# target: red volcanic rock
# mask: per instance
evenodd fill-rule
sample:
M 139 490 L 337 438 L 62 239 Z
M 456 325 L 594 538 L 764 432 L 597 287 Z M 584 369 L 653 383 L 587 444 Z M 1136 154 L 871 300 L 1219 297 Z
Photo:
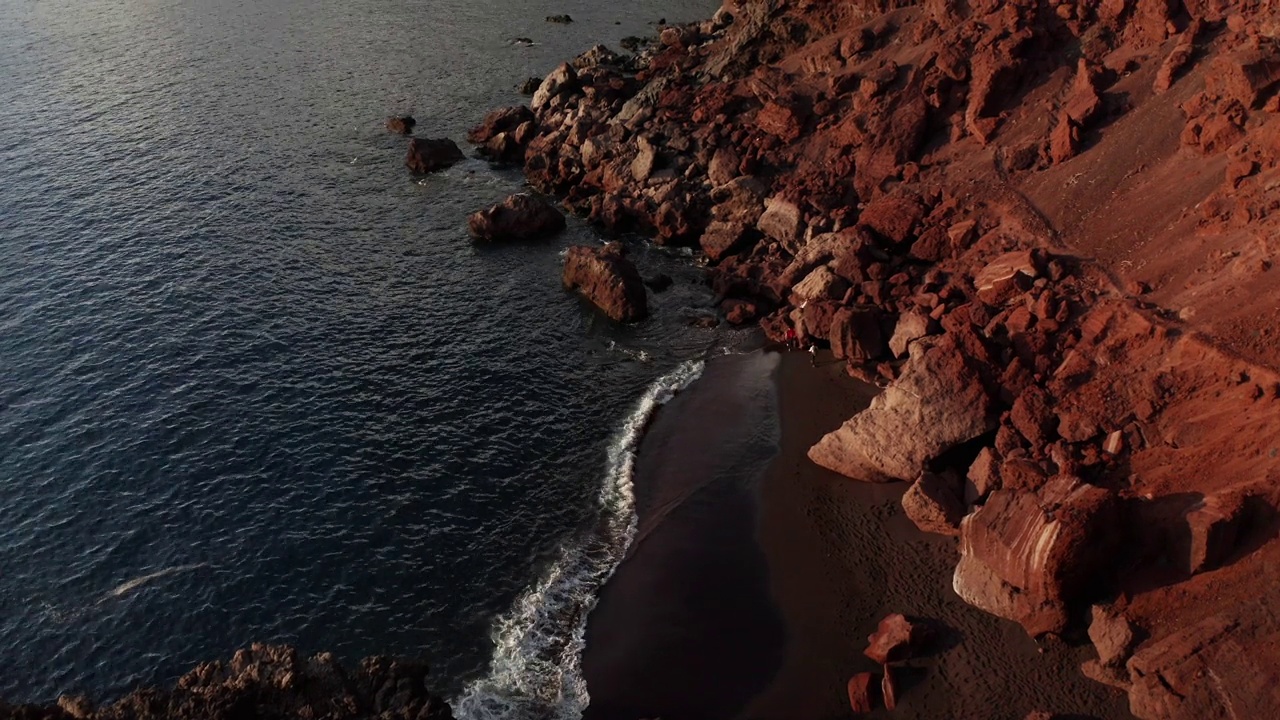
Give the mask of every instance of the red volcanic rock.
M 867 657 L 881 664 L 904 661 L 912 658 L 914 654 L 929 639 L 929 629 L 919 622 L 914 622 L 901 614 L 895 613 L 887 616 L 880 621 L 875 632 L 868 636 L 869 645 L 864 652 Z
M 710 261 L 715 262 L 733 253 L 743 245 L 748 237 L 748 227 L 740 222 L 734 222 L 712 221 L 699 239 L 699 243 L 704 253 Z
M 468 140 L 475 144 L 483 144 L 498 134 L 513 131 L 526 122 L 534 121 L 533 112 L 524 106 L 514 106 L 495 110 L 487 114 L 479 125 L 472 128 L 468 134 Z
M 859 222 L 887 240 L 895 244 L 902 244 L 910 239 L 915 228 L 924 217 L 925 211 L 918 197 L 908 194 L 882 196 L 868 204 L 859 217 Z
M 644 319 L 648 314 L 646 290 L 641 277 L 634 265 L 624 257 L 623 247 L 616 242 L 602 247 L 573 246 L 567 250 L 562 281 L 566 289 L 577 291 L 591 301 L 613 319 L 619 322 L 630 322 Z
M 447 168 L 464 159 L 463 153 L 451 139 L 437 139 L 415 138 L 410 140 L 408 153 L 405 163 L 412 172 L 423 174 L 433 172 Z
M 1132 683 L 1129 695 L 1130 712 L 1142 720 L 1202 720 L 1206 718 L 1268 718 L 1273 716 L 1280 697 L 1280 673 L 1263 658 L 1258 660 L 1247 650 L 1249 643 L 1274 644 L 1278 638 L 1274 628 L 1269 632 L 1241 623 L 1232 610 L 1224 610 L 1139 648 L 1127 664 Z
M 774 135 L 787 142 L 793 141 L 801 135 L 808 114 L 797 103 L 783 100 L 774 100 L 768 102 L 757 116 L 756 123 L 764 132 Z
M 530 103 L 530 108 L 534 114 L 540 117 L 543 113 L 553 109 L 557 99 L 579 89 L 578 75 L 574 68 L 569 63 L 562 63 L 545 78 L 534 94 Z
M 848 682 L 847 691 L 851 708 L 855 715 L 868 714 L 873 711 L 873 685 L 875 678 L 873 674 L 869 672 L 855 674 Z
M 1094 644 L 1102 667 L 1122 668 L 1129 657 L 1137 640 L 1133 626 L 1123 615 L 1112 607 L 1103 605 L 1096 605 L 1092 607 L 1091 620 L 1088 630 L 1089 640 Z
M 795 203 L 779 197 L 773 197 L 766 201 L 764 213 L 760 216 L 757 225 L 758 229 L 767 236 L 785 243 L 794 244 L 799 240 L 802 232 L 802 216 L 799 208 Z
M 727 299 L 721 305 L 727 321 L 734 325 L 744 325 L 757 319 L 759 315 L 759 309 L 756 303 L 747 300 L 735 299 Z
M 536 239 L 556 233 L 565 227 L 565 218 L 560 212 L 543 198 L 525 192 L 507 197 L 503 202 L 469 216 L 469 231 L 473 238 L 486 241 L 515 241 Z
M 820 440 L 807 454 L 815 463 L 850 477 L 869 481 L 904 480 L 916 478 L 929 460 L 958 444 L 974 438 L 996 427 L 992 402 L 975 371 L 970 367 L 953 337 L 949 334 L 939 338 L 918 341 L 911 356 L 902 368 L 901 375 L 863 411 Z
M 893 357 L 898 358 L 906 357 L 909 345 L 916 340 L 928 336 L 936 324 L 929 316 L 914 312 L 908 312 L 900 315 L 895 325 L 894 331 L 888 343 L 889 349 Z
M 1185 514 L 1186 530 L 1185 536 L 1187 545 L 1184 551 L 1184 569 L 1188 575 L 1215 569 L 1235 549 L 1242 526 L 1246 519 L 1244 495 L 1236 493 L 1225 493 L 1207 496 L 1194 504 Z
M 819 266 L 810 273 L 792 288 L 792 296 L 795 304 L 799 305 L 812 300 L 828 300 L 837 301 L 842 299 L 848 289 L 848 283 L 834 273 L 826 266 Z
M 904 512 L 921 531 L 950 536 L 959 536 L 959 524 L 965 513 L 965 508 L 961 499 L 961 484 L 959 479 L 950 473 L 940 473 L 924 472 L 906 491 L 901 500 Z
M 997 306 L 1002 305 L 1019 292 L 1030 287 L 1030 283 L 1039 275 L 1039 266 L 1032 251 L 1015 251 L 1001 255 L 990 262 L 974 276 L 974 285 L 979 298 L 988 305 Z
M 1256 105 L 1264 92 L 1280 81 L 1280 53 L 1271 45 L 1261 47 L 1243 48 L 1227 55 L 1220 56 L 1213 61 L 1206 76 L 1206 87 L 1209 92 L 1225 99 L 1238 101 L 1247 109 Z
M 832 316 L 827 335 L 834 357 L 852 362 L 867 362 L 877 360 L 884 356 L 886 348 L 880 325 L 880 313 L 873 308 L 863 307 L 849 308 L 838 308 Z
M 411 134 L 416 123 L 415 119 L 410 115 L 392 117 L 387 119 L 385 124 L 388 131 L 399 134 L 406 135 Z
M 1116 504 L 1112 493 L 1068 476 L 1059 476 L 1036 493 L 1003 489 L 992 493 L 984 505 L 961 521 L 961 559 L 955 570 L 953 586 L 957 594 L 969 604 L 1019 623 L 1033 636 L 1051 632 L 1060 633 L 1066 626 L 1071 609 L 1081 597 L 1097 591 L 1119 540 Z

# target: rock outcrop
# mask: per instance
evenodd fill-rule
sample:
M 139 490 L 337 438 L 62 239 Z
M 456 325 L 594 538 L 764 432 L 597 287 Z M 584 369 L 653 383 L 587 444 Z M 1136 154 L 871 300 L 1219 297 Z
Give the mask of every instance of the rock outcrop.
M 948 449 L 992 430 L 996 426 L 992 403 L 978 375 L 970 366 L 956 342 L 948 335 L 910 357 L 903 367 L 901 376 L 872 401 L 869 407 L 823 438 L 809 452 L 809 457 L 816 463 L 852 478 L 871 481 L 914 480 L 926 463 Z
M 600 308 L 604 313 L 617 322 L 631 322 L 644 319 L 648 315 L 647 296 L 643 280 L 632 262 L 625 257 L 623 247 L 618 243 L 611 243 L 602 247 L 573 246 L 566 253 L 562 283 L 566 289 L 578 292 Z
M 10 707 L 0 703 L 0 717 L 60 720 L 219 720 L 244 717 L 265 720 L 295 720 L 300 717 L 321 720 L 452 720 L 453 714 L 445 701 L 431 691 L 425 662 L 379 657 L 364 659 L 355 670 L 347 670 L 326 652 L 306 658 L 291 647 L 257 644 L 237 652 L 230 661 L 203 663 L 180 678 L 173 689 L 139 689 L 112 704 L 96 707 L 84 697 L 63 696 L 55 707 L 20 706 Z
M 469 231 L 473 238 L 484 241 L 524 241 L 547 237 L 564 229 L 566 223 L 563 214 L 543 198 L 527 193 L 520 193 L 508 197 L 500 203 L 472 214 L 468 219 Z

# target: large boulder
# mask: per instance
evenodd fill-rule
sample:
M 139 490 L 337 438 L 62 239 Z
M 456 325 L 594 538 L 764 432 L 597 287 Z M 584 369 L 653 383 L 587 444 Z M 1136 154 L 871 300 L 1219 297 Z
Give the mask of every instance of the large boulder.
M 948 449 L 994 429 L 996 424 L 993 404 L 976 371 L 972 369 L 952 336 L 948 334 L 935 339 L 922 339 L 917 342 L 899 377 L 864 410 L 824 437 L 807 454 L 817 464 L 850 477 L 870 481 L 914 480 L 929 461 Z
M 426 174 L 447 168 L 466 158 L 460 148 L 450 139 L 412 138 L 410 142 L 405 164 L 414 173 Z
M 470 235 L 478 240 L 491 241 L 518 241 L 535 239 L 551 235 L 565 228 L 565 219 L 562 213 L 541 197 L 526 193 L 511 195 L 500 203 L 470 215 L 468 220 Z
M 885 344 L 880 325 L 880 314 L 877 309 L 869 307 L 841 307 L 832 315 L 827 337 L 835 358 L 856 362 L 866 362 L 880 359 L 885 354 Z
M 996 615 L 1019 623 L 1033 636 L 1064 631 L 1073 607 L 1106 591 L 1112 555 L 1121 538 L 1115 494 L 1066 475 L 1054 478 L 1036 493 L 1004 489 L 993 492 L 984 504 L 960 523 L 960 559 L 953 577 L 954 590 L 965 602 Z
M 563 276 L 563 283 L 566 289 L 577 291 L 595 304 L 616 322 L 627 322 L 641 320 L 648 315 L 646 290 L 642 278 L 633 263 L 625 258 L 622 246 L 616 242 L 602 247 L 574 246 L 569 248 L 566 255 Z

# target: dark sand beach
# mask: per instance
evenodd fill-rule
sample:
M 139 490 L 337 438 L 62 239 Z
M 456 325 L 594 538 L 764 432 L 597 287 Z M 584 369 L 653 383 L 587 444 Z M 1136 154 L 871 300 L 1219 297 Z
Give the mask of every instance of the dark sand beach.
M 875 389 L 848 379 L 839 363 L 812 367 L 808 353 L 757 353 L 711 360 L 701 380 L 659 412 L 640 448 L 636 480 L 639 532 L 630 554 L 607 585 L 588 624 L 584 670 L 593 699 L 587 718 L 730 718 L 822 720 L 849 717 L 845 683 L 853 673 L 880 669 L 862 654 L 867 636 L 885 614 L 897 612 L 934 619 L 950 629 L 927 655 L 895 669 L 900 698 L 897 709 L 883 717 L 1016 719 L 1036 709 L 1082 717 L 1129 718 L 1124 695 L 1081 677 L 1077 667 L 1092 651 L 1049 641 L 1042 649 L 1017 626 L 966 606 L 950 588 L 955 540 L 920 533 L 902 513 L 898 502 L 905 484 L 878 485 L 854 482 L 813 465 L 805 454 L 811 444 L 867 403 Z

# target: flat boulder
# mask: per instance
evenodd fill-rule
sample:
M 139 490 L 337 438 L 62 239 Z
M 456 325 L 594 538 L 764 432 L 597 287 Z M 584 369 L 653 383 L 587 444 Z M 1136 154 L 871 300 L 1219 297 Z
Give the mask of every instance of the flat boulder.
M 459 147 L 450 139 L 412 138 L 410 142 L 405 164 L 414 173 L 425 174 L 445 169 L 463 160 L 465 156 Z
M 469 230 L 473 238 L 484 241 L 522 241 L 546 237 L 562 230 L 566 224 L 562 213 L 541 197 L 526 193 L 511 195 L 500 203 L 470 215 L 468 220 Z
M 704 253 L 708 259 L 714 262 L 734 253 L 743 247 L 748 236 L 748 227 L 741 222 L 716 220 L 709 223 L 699 239 L 699 243 Z
M 976 371 L 970 366 L 954 338 L 948 334 L 935 339 L 920 340 L 911 356 L 903 366 L 899 377 L 864 410 L 824 437 L 808 451 L 808 456 L 817 464 L 852 478 L 869 481 L 914 480 L 929 461 L 949 449 L 995 428 L 996 421 L 993 404 Z
M 1037 492 L 999 489 L 960 523 L 960 560 L 953 575 L 953 589 L 968 603 L 1000 617 L 1020 623 L 1031 636 L 1063 632 L 1075 604 L 1106 589 L 1112 555 L 1121 539 L 1118 506 L 1113 493 L 1066 475 L 1055 477 Z
M 620 322 L 631 322 L 643 319 L 648 316 L 647 296 L 643 280 L 633 263 L 626 258 L 622 246 L 618 243 L 611 243 L 602 247 L 574 246 L 569 248 L 566 255 L 562 280 L 566 289 L 578 292 L 592 302 L 614 320 Z

